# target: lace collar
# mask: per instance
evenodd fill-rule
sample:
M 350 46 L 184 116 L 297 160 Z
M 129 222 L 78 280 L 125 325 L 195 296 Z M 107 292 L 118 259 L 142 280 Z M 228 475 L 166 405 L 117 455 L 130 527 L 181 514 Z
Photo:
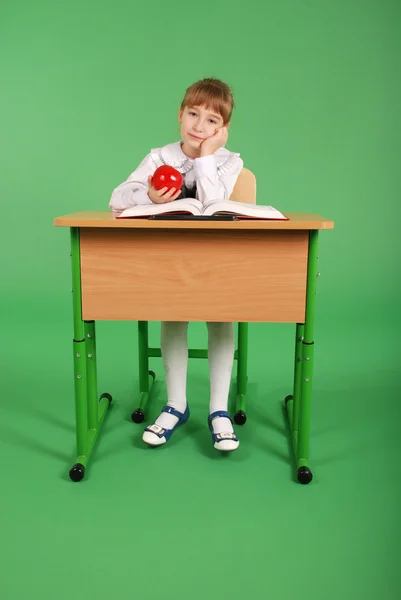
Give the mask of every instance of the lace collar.
M 179 141 L 154 150 L 152 152 L 156 153 L 161 164 L 167 164 L 173 167 L 183 174 L 187 173 L 193 169 L 195 160 L 185 155 L 181 147 L 181 141 Z M 229 170 L 233 163 L 239 160 L 239 153 L 233 153 L 222 147 L 215 154 L 217 165 L 218 174 L 223 174 Z

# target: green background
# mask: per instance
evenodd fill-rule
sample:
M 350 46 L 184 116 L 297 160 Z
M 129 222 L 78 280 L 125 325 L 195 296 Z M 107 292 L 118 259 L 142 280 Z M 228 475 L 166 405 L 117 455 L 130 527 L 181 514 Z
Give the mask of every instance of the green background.
M 0 10 L 1 118 L 1 361 L 0 444 L 2 461 L 1 522 L 1 596 L 6 600 L 28 598 L 161 598 L 271 597 L 277 599 L 390 599 L 399 597 L 400 495 L 400 234 L 400 3 L 396 0 L 298 0 L 200 3 L 104 1 L 36 2 L 2 0 Z M 295 483 L 281 400 L 291 391 L 294 326 L 263 324 L 250 326 L 248 424 L 236 430 L 242 442 L 238 452 L 224 459 L 213 450 L 206 424 L 208 408 L 208 362 L 190 361 L 187 393 L 194 417 L 163 450 L 153 452 L 142 446 L 140 428 L 129 421 L 137 387 L 136 323 L 98 323 L 99 387 L 113 394 L 114 403 L 86 479 L 78 486 L 67 479 L 75 452 L 72 363 L 72 315 L 68 230 L 53 227 L 53 217 L 80 210 L 107 209 L 111 191 L 131 173 L 149 149 L 178 140 L 177 110 L 187 85 L 205 76 L 218 76 L 232 85 L 237 103 L 227 148 L 239 152 L 258 180 L 258 201 L 285 210 L 314 212 L 335 220 L 335 230 L 320 234 L 320 267 L 315 334 L 316 348 L 311 454 L 314 482 L 306 488 Z M 155 417 L 166 396 L 160 360 L 151 364 L 159 375 L 149 418 Z M 206 345 L 206 326 L 196 323 L 190 327 L 190 345 Z M 151 324 L 151 342 L 158 344 L 158 324 Z

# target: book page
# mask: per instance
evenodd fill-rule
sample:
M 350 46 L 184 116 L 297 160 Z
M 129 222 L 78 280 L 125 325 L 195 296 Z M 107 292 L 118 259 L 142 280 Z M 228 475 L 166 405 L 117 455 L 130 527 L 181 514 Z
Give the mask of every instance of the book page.
M 137 217 L 161 214 L 175 212 L 188 212 L 191 214 L 201 214 L 202 208 L 201 202 L 193 198 L 187 198 L 159 204 L 154 203 L 143 205 L 138 205 L 125 210 L 116 217 L 118 218 Z
M 204 215 L 210 215 L 228 213 L 240 216 L 246 216 L 255 218 L 274 219 L 287 219 L 280 211 L 269 205 L 259 205 L 237 202 L 228 200 L 219 201 L 213 200 L 208 202 L 204 205 L 203 212 Z

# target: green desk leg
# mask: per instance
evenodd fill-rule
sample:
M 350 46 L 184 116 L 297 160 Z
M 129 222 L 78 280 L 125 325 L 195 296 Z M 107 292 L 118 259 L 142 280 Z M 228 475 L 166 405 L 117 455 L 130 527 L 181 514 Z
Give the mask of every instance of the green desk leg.
M 76 429 L 77 461 L 69 473 L 71 480 L 77 482 L 83 479 L 88 462 L 108 408 L 112 400 L 111 394 L 103 393 L 98 401 L 97 394 L 96 343 L 95 332 L 95 325 L 94 321 L 84 322 L 82 318 L 81 279 L 80 270 L 80 241 L 78 228 L 71 228 L 71 250 L 74 338 L 73 343 L 74 363 L 75 401 Z
M 303 484 L 309 484 L 313 479 L 312 473 L 308 466 L 309 460 L 309 445 L 313 371 L 314 355 L 314 341 L 313 336 L 317 272 L 318 230 L 309 232 L 308 267 L 307 276 L 306 311 L 305 324 L 297 324 L 296 331 L 294 377 L 293 394 L 285 399 L 296 461 L 298 481 Z

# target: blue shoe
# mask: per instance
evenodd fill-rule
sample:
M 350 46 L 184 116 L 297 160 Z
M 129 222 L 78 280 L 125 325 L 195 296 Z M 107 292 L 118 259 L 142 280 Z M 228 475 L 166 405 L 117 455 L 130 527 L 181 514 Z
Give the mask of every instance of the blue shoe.
M 177 426 L 184 424 L 187 422 L 190 415 L 189 406 L 187 405 L 185 412 L 182 413 L 167 405 L 163 408 L 162 412 L 169 413 L 178 418 L 176 425 L 171 429 L 166 429 L 160 426 L 155 423 L 145 428 L 142 438 L 144 442 L 152 446 L 159 446 L 165 444 L 170 438 Z
M 239 445 L 239 441 L 234 432 L 220 433 L 214 433 L 213 429 L 212 422 L 215 418 L 220 417 L 228 418 L 232 424 L 232 420 L 228 412 L 224 411 L 217 411 L 209 415 L 208 422 L 209 428 L 212 434 L 212 438 L 214 443 L 214 448 L 220 451 L 226 452 L 233 451 L 237 449 Z

